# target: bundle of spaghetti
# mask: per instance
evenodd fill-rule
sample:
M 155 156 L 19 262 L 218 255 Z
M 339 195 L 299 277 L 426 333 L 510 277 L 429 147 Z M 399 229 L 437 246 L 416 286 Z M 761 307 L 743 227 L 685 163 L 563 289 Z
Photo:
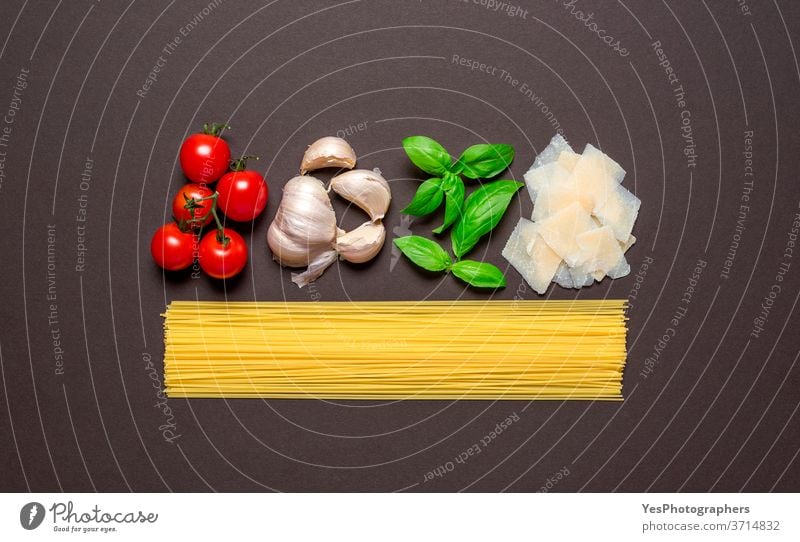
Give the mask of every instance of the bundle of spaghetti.
M 625 300 L 570 300 L 458 301 L 304 302 L 171 302 L 165 314 L 165 386 L 168 397 L 203 398 L 285 398 L 398 400 L 413 399 L 622 400 L 622 377 L 626 356 Z

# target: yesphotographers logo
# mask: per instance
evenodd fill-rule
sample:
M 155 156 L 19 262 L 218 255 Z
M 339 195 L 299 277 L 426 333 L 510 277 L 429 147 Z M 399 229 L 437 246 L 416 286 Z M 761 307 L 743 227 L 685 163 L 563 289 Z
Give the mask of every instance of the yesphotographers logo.
M 41 503 L 35 502 L 30 502 L 22 507 L 20 511 L 20 522 L 22 527 L 27 530 L 33 530 L 40 526 L 44 519 L 45 515 L 45 508 Z

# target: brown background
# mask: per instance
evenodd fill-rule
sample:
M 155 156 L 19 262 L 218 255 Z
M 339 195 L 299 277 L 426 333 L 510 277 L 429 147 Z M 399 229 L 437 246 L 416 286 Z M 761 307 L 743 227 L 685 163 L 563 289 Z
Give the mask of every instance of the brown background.
M 0 490 L 98 491 L 538 490 L 561 471 L 553 491 L 787 491 L 800 489 L 798 327 L 800 260 L 783 256 L 798 206 L 798 41 L 800 6 L 795 2 L 750 2 L 753 15 L 743 15 L 733 1 L 677 2 L 579 0 L 576 4 L 631 53 L 622 58 L 558 1 L 528 2 L 516 16 L 470 1 L 259 2 L 227 0 L 210 10 L 172 53 L 144 98 L 135 95 L 165 47 L 208 2 L 84 2 L 2 2 L 0 112 L 7 112 L 21 68 L 31 71 L 12 125 L 7 147 L 1 147 L 4 175 L 0 192 L 2 271 Z M 169 401 L 180 438 L 168 444 L 158 427 L 165 421 L 142 357 L 150 355 L 161 368 L 161 310 L 172 299 L 300 300 L 485 298 L 447 277 L 425 275 L 401 259 L 393 267 L 390 247 L 364 269 L 345 264 L 332 267 L 312 289 L 297 290 L 264 247 L 266 230 L 278 204 L 281 185 L 296 171 L 303 147 L 315 138 L 364 122 L 367 128 L 348 137 L 365 167 L 379 166 L 392 184 L 396 202 L 386 224 L 402 233 L 399 210 L 410 198 L 420 176 L 398 147 L 403 136 L 433 135 L 455 154 L 476 141 L 511 142 L 518 155 L 507 176 L 518 180 L 555 131 L 542 110 L 546 105 L 574 145 L 598 144 L 629 171 L 625 182 L 643 201 L 630 254 L 633 275 L 577 292 L 551 288 L 549 298 L 627 297 L 642 262 L 653 258 L 631 310 L 624 403 L 424 402 L 334 404 L 318 401 Z M 169 215 L 169 200 L 183 181 L 175 160 L 181 140 L 207 120 L 228 121 L 234 154 L 258 153 L 273 194 L 264 217 L 242 230 L 251 242 L 251 261 L 242 277 L 224 284 L 184 275 L 164 279 L 148 255 L 150 235 Z M 684 87 L 698 159 L 695 169 L 687 168 L 679 109 L 651 44 L 659 39 Z M 754 186 L 729 279 L 719 276 L 739 219 L 745 130 L 754 130 Z M 667 328 L 699 258 L 707 262 L 687 313 L 648 379 L 639 373 Z M 56 229 L 56 298 L 65 374 L 56 375 L 47 294 L 48 224 Z M 532 205 L 523 190 L 496 231 L 473 253 L 506 268 L 499 251 L 520 215 L 528 216 Z M 87 270 L 75 272 L 79 186 L 87 156 L 94 161 L 87 197 Z M 425 475 L 469 448 L 513 412 L 521 418 L 477 456 L 426 483 Z M 791 263 L 759 339 L 748 336 L 784 260 Z M 496 298 L 536 297 L 509 267 L 507 287 Z M 453 55 L 499 67 L 495 76 L 473 71 L 453 62 Z M 539 106 L 500 76 L 501 68 L 542 99 Z M 364 219 L 337 201 L 347 227 Z M 411 226 L 425 235 L 441 216 Z

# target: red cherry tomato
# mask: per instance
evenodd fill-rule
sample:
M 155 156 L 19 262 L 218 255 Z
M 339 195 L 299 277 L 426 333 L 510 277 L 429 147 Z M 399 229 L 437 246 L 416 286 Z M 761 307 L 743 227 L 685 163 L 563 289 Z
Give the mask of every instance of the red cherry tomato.
M 230 147 L 219 135 L 226 125 L 213 123 L 204 125 L 204 132 L 191 135 L 183 143 L 180 150 L 180 159 L 181 167 L 185 175 L 190 181 L 198 183 L 211 183 L 216 181 L 227 171 L 230 159 Z
M 232 162 L 232 171 L 224 175 L 220 180 L 217 186 L 218 198 L 218 204 L 227 218 L 236 221 L 250 221 L 259 216 L 266 206 L 268 198 L 268 187 L 264 179 L 258 172 L 245 169 L 247 159 L 258 157 L 246 156 Z
M 192 200 L 198 200 L 212 195 L 213 191 L 204 185 L 193 183 L 188 183 L 179 190 L 174 199 L 172 205 L 173 215 L 176 221 L 181 222 L 187 222 L 194 218 L 199 219 L 206 215 L 206 219 L 201 223 L 197 222 L 191 225 L 198 228 L 200 225 L 207 225 L 213 218 L 210 212 L 212 205 L 212 201 L 208 200 L 196 203 L 197 207 L 192 210 L 186 208 L 187 203 Z
M 177 271 L 189 267 L 194 261 L 195 236 L 190 232 L 183 232 L 176 223 L 172 222 L 159 228 L 155 233 L 151 242 L 151 254 L 155 262 L 164 269 L 170 271 Z
M 224 227 L 223 231 L 226 241 L 221 243 L 218 237 L 218 231 L 210 231 L 201 240 L 199 248 L 199 264 L 205 273 L 214 278 L 223 279 L 230 278 L 241 272 L 247 263 L 248 251 L 246 243 L 239 233 Z

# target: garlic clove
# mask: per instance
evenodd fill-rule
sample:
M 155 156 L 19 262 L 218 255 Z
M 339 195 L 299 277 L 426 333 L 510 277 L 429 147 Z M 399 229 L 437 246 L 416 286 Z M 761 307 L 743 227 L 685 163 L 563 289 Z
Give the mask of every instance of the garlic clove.
M 347 233 L 341 234 L 337 237 L 335 247 L 341 258 L 352 263 L 364 263 L 374 258 L 380 251 L 384 243 L 386 234 L 385 228 L 379 220 L 378 222 L 366 222 L 357 228 Z
M 358 206 L 368 213 L 373 222 L 382 219 L 387 212 L 391 199 L 391 192 L 388 182 L 376 171 L 358 169 L 343 173 L 334 177 L 331 181 L 331 187 L 339 195 Z
M 328 136 L 319 139 L 310 145 L 305 152 L 301 163 L 300 170 L 302 174 L 313 170 L 330 167 L 341 167 L 349 169 L 354 168 L 356 161 L 356 156 L 354 151 L 350 145 L 343 139 L 338 137 Z

